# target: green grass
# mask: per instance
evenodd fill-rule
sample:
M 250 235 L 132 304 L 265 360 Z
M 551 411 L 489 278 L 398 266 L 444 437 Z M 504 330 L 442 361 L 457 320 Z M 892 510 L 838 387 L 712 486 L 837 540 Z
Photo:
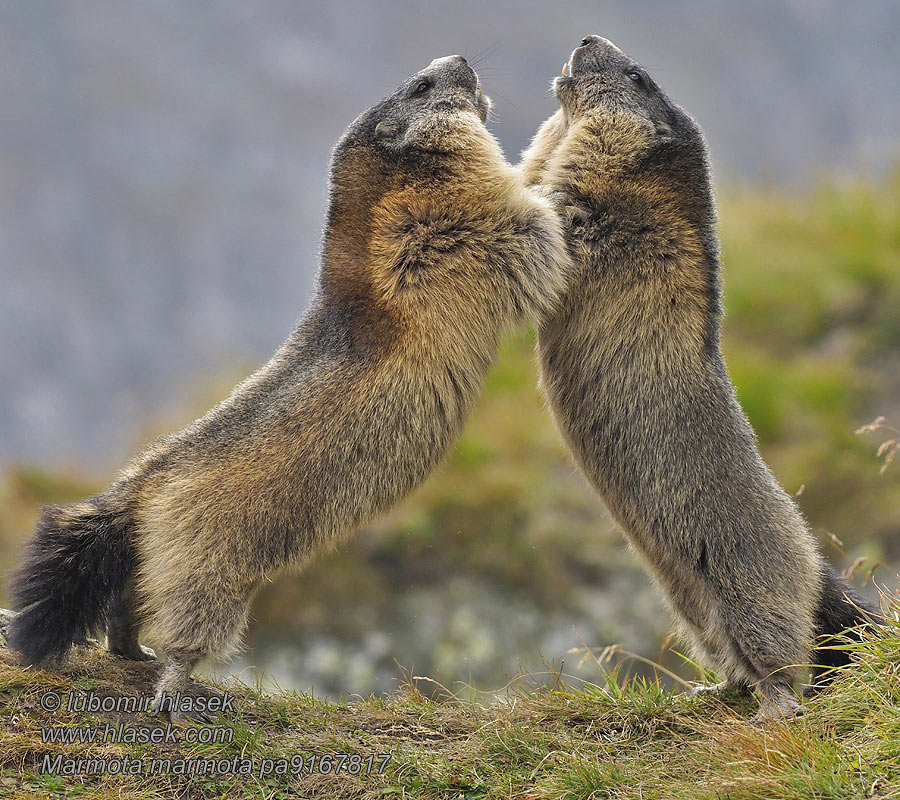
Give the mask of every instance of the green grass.
M 653 681 L 623 679 L 619 670 L 598 671 L 596 683 L 568 686 L 561 677 L 554 686 L 532 690 L 524 680 L 514 685 L 504 700 L 485 706 L 452 699 L 437 703 L 418 691 L 412 680 L 393 696 L 337 704 L 294 693 L 271 695 L 240 685 L 225 689 L 236 697 L 238 712 L 215 721 L 232 739 L 220 744 L 179 743 L 162 745 L 44 743 L 40 729 L 67 726 L 101 729 L 118 721 L 133 728 L 151 728 L 165 723 L 147 714 L 51 714 L 41 709 L 41 697 L 54 691 L 64 699 L 88 686 L 99 696 L 130 696 L 149 693 L 158 668 L 147 664 L 126 664 L 99 650 L 80 649 L 58 673 L 20 669 L 11 654 L 0 650 L 0 783 L 4 797 L 184 798 L 420 798 L 550 798 L 561 800 L 681 798 L 685 800 L 805 800 L 900 797 L 900 626 L 895 622 L 882 631 L 866 631 L 864 642 L 850 645 L 855 663 L 840 671 L 830 689 L 805 702 L 798 717 L 757 728 L 747 720 L 755 702 L 746 698 L 689 697 L 665 690 Z M 183 763 L 205 759 L 231 762 L 223 775 L 49 775 L 41 771 L 44 758 L 141 759 L 146 772 L 155 757 Z M 311 774 L 278 773 L 275 764 L 313 755 L 389 755 L 384 772 Z M 234 765 L 250 764 L 252 774 L 234 774 Z M 265 763 L 272 774 L 260 774 Z

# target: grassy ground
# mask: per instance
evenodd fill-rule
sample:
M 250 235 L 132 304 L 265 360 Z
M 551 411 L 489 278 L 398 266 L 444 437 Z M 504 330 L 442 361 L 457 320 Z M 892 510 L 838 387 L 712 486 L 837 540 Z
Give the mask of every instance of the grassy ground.
M 746 721 L 753 702 L 746 699 L 687 698 L 644 681 L 624 682 L 598 669 L 598 681 L 573 688 L 563 682 L 531 692 L 524 685 L 513 687 L 506 701 L 486 706 L 452 701 L 434 702 L 416 690 L 413 679 L 399 695 L 335 704 L 296 694 L 264 695 L 244 686 L 225 689 L 236 699 L 237 712 L 221 716 L 214 727 L 192 729 L 219 737 L 218 743 L 61 743 L 48 741 L 47 731 L 106 731 L 106 725 L 149 731 L 165 724 L 143 713 L 66 712 L 69 698 L 148 695 L 157 672 L 156 664 L 127 665 L 99 650 L 80 649 L 60 672 L 22 670 L 8 651 L 0 651 L 0 794 L 4 797 L 177 798 L 422 798 L 556 798 L 563 800 L 682 798 L 686 800 L 900 798 L 900 625 L 894 624 L 854 647 L 856 662 L 839 676 L 831 689 L 806 702 L 799 717 L 759 728 Z M 88 774 L 78 758 L 138 767 L 143 774 Z M 41 707 L 58 695 L 65 708 L 50 714 Z M 197 775 L 202 765 L 218 772 Z M 49 774 L 47 765 L 56 763 L 56 774 Z M 308 768 L 314 754 L 319 766 Z

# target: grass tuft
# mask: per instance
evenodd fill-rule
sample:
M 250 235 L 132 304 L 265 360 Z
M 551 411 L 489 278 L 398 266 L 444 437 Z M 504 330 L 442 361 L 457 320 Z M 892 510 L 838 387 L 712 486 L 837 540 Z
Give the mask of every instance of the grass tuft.
M 754 703 L 746 698 L 687 697 L 644 677 L 625 678 L 621 663 L 608 668 L 598 660 L 598 682 L 569 686 L 559 675 L 553 687 L 528 688 L 527 680 L 511 686 L 505 699 L 485 706 L 452 698 L 437 702 L 417 689 L 417 678 L 407 675 L 397 695 L 335 703 L 292 692 L 270 695 L 238 682 L 223 689 L 235 695 L 239 712 L 215 723 L 232 734 L 226 743 L 128 744 L 62 744 L 46 742 L 40 731 L 55 728 L 103 728 L 109 721 L 149 729 L 162 723 L 146 714 L 73 714 L 43 711 L 40 699 L 49 692 L 125 696 L 150 692 L 159 666 L 126 663 L 96 649 L 81 649 L 57 672 L 21 668 L 11 652 L 0 649 L 0 785 L 4 797 L 179 798 L 386 798 L 518 798 L 568 800 L 607 798 L 683 798 L 687 800 L 805 800 L 900 797 L 900 597 L 888 602 L 888 624 L 864 629 L 861 641 L 841 640 L 833 644 L 852 651 L 852 665 L 837 670 L 831 687 L 806 701 L 797 717 L 759 728 L 748 722 Z M 255 767 L 250 775 L 48 775 L 41 769 L 44 755 L 83 758 L 249 759 Z M 260 765 L 298 757 L 331 755 L 332 767 L 339 754 L 389 755 L 385 769 L 366 775 L 334 770 L 298 775 L 276 772 L 260 775 Z

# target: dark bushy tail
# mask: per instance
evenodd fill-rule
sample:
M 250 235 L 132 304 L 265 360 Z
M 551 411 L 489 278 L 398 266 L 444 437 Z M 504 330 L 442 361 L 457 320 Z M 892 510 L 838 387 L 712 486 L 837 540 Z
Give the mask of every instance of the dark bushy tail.
M 826 565 L 821 599 L 818 606 L 816 617 L 816 637 L 827 637 L 841 634 L 848 629 L 863 623 L 879 623 L 884 619 L 876 607 L 863 597 L 842 578 L 830 565 Z M 817 666 L 813 671 L 813 683 L 821 685 L 829 680 L 821 675 L 829 669 L 847 664 L 850 658 L 850 651 L 843 649 L 832 649 L 826 639 L 823 647 L 816 650 L 813 655 L 813 660 Z
M 49 506 L 44 508 L 37 528 L 28 545 L 24 562 L 12 578 L 11 591 L 15 608 L 21 612 L 11 621 L 9 644 L 34 665 L 63 658 L 72 644 L 83 641 L 106 624 L 112 603 L 121 596 L 134 567 L 135 559 L 131 536 L 131 516 L 123 505 L 104 495 L 83 502 L 66 506 Z

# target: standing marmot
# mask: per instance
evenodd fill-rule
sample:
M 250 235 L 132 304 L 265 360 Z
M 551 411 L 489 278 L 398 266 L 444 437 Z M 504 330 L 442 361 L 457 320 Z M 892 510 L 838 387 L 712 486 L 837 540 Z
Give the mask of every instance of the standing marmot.
M 591 35 L 575 50 L 554 88 L 562 108 L 544 124 L 522 161 L 526 182 L 541 182 L 573 198 L 566 234 L 577 275 L 556 314 L 541 326 L 539 338 L 542 378 L 559 426 L 581 466 L 646 561 L 698 653 L 723 671 L 732 687 L 756 687 L 763 699 L 760 717 L 785 712 L 797 704 L 791 688 L 801 664 L 807 663 L 815 634 L 834 634 L 865 617 L 843 599 L 851 591 L 823 561 L 796 505 L 777 484 L 758 453 L 755 436 L 736 399 L 719 347 L 720 283 L 714 206 L 704 139 L 694 120 L 672 103 L 640 66 L 604 38 Z M 820 663 L 835 664 L 844 654 L 834 650 L 818 652 Z
M 149 657 L 137 644 L 137 628 L 145 625 L 168 655 L 156 696 L 190 693 L 190 672 L 202 657 L 230 652 L 240 640 L 252 595 L 263 580 L 287 565 L 298 565 L 404 497 L 429 474 L 455 440 L 493 359 L 501 331 L 524 316 L 548 313 L 560 293 L 568 260 L 558 217 L 549 201 L 524 185 L 484 126 L 489 103 L 464 57 L 437 59 L 354 122 L 334 149 L 331 173 L 331 192 L 318 289 L 309 311 L 274 357 L 207 415 L 148 449 L 104 493 L 78 504 L 46 508 L 12 588 L 20 613 L 12 622 L 11 643 L 33 664 L 64 656 L 69 647 L 106 623 L 109 649 L 130 658 Z

